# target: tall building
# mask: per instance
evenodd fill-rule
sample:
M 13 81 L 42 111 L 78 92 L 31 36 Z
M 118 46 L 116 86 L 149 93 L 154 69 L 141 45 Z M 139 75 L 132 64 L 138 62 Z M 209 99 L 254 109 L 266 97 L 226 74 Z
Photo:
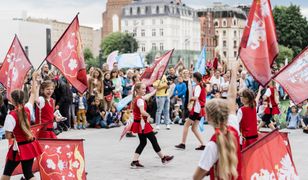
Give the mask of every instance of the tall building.
M 217 37 L 217 50 L 219 55 L 221 59 L 228 63 L 228 64 L 235 60 L 238 54 L 239 46 L 244 28 L 246 23 L 247 18 L 245 13 L 241 8 L 231 7 L 227 5 L 223 5 L 222 3 L 215 3 L 213 7 L 205 10 L 208 12 L 212 12 L 214 17 L 215 34 Z
M 30 18 L 25 19 L 30 22 L 34 22 L 43 24 L 50 25 L 51 27 L 51 46 L 52 48 L 62 35 L 69 25 L 69 23 L 61 22 L 60 22 L 56 20 L 46 19 L 34 18 L 28 17 Z M 94 31 L 92 27 L 82 26 L 80 24 L 80 30 L 79 28 L 82 43 L 83 45 L 83 49 L 88 48 L 92 51 L 94 55 L 98 55 L 99 52 L 98 51 L 96 45 L 97 47 L 96 39 L 101 39 L 100 34 L 98 34 Z
M 187 6 L 180 1 L 164 0 L 138 0 L 140 1 L 135 1 L 131 4 L 124 7 L 123 12 L 121 30 L 122 32 L 131 33 L 137 39 L 139 46 L 138 52 L 140 52 L 144 55 L 152 50 L 159 51 L 169 50 L 175 48 L 175 50 L 187 50 L 200 51 L 200 26 L 199 19 L 195 10 Z
M 131 0 L 107 0 L 106 7 L 106 9 L 102 16 L 102 21 L 103 27 L 102 34 L 102 38 L 104 38 L 108 35 L 113 32 L 120 32 L 121 30 L 121 24 L 122 12 L 122 8 L 126 5 L 130 4 L 133 1 Z
M 206 47 L 206 58 L 209 59 L 213 59 L 215 56 L 215 49 L 217 45 L 216 40 L 214 23 L 214 19 L 213 12 L 208 12 L 205 10 L 199 10 L 198 13 L 197 13 L 200 20 L 201 34 L 200 32 L 201 38 L 201 47 L 207 46 Z

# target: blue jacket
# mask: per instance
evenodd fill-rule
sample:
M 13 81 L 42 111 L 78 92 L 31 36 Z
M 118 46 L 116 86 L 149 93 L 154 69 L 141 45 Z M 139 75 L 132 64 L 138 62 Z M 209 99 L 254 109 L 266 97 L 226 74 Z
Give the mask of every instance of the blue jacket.
M 88 106 L 86 97 L 84 95 L 82 98 L 83 103 L 85 107 L 85 110 L 88 110 Z M 75 99 L 75 104 L 77 109 L 79 109 L 79 103 L 80 97 L 77 95 Z
M 184 82 L 176 84 L 176 87 L 175 87 L 173 96 L 183 97 L 187 96 L 186 95 L 187 88 L 185 83 Z

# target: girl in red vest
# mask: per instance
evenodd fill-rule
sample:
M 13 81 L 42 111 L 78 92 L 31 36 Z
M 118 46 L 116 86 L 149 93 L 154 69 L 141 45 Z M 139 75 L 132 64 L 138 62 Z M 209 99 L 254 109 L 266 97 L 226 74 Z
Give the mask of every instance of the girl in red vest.
M 239 134 L 238 129 L 239 127 L 236 114 L 236 78 L 237 68 L 233 67 L 232 74 L 228 94 L 228 100 L 216 98 L 207 102 L 205 109 L 208 122 L 213 126 L 215 130 L 215 134 L 211 138 L 203 152 L 200 160 L 199 165 L 194 175 L 193 179 L 198 180 L 202 179 L 209 174 L 211 180 L 218 179 L 241 179 L 241 174 L 240 170 L 241 166 L 240 159 L 241 155 L 239 141 Z
M 257 116 L 256 103 L 256 101 L 257 103 L 260 96 L 260 92 L 262 87 L 260 86 L 257 98 L 255 100 L 255 96 L 253 91 L 247 88 L 242 91 L 240 97 L 241 101 L 243 105 L 238 111 L 237 114 L 238 120 L 240 124 L 240 130 L 242 138 L 242 149 L 243 149 L 258 140 Z
M 193 105 L 190 111 L 189 115 L 189 119 L 185 121 L 182 138 L 182 142 L 178 145 L 175 146 L 176 148 L 181 149 L 185 149 L 185 145 L 188 133 L 188 129 L 192 124 L 192 130 L 195 135 L 199 141 L 201 145 L 198 147 L 194 149 L 197 150 L 203 150 L 205 147 L 204 143 L 198 129 L 199 122 L 202 117 L 205 116 L 205 109 L 204 109 L 206 98 L 206 89 L 204 85 L 202 83 L 202 76 L 199 72 L 195 72 L 193 75 L 193 79 L 196 84 L 197 84 L 195 88 L 193 93 L 193 97 L 190 99 L 190 103 L 188 103 Z
M 163 154 L 155 136 L 153 129 L 149 122 L 154 120 L 149 116 L 151 115 L 145 111 L 147 111 L 147 107 L 146 100 L 148 99 L 156 93 L 156 90 L 155 90 L 149 94 L 146 95 L 146 88 L 145 84 L 139 82 L 135 84 L 133 92 L 133 99 L 132 104 L 134 121 L 132 125 L 131 130 L 133 133 L 137 133 L 139 138 L 140 142 L 135 152 L 131 166 L 133 168 L 143 168 L 144 166 L 139 163 L 139 157 L 145 147 L 147 143 L 147 139 L 149 139 L 155 151 L 159 156 L 160 157 L 163 164 L 165 164 L 169 162 L 173 159 L 173 156 L 168 156 Z
M 24 104 L 24 92 L 20 90 L 14 90 L 11 94 L 12 103 L 16 107 L 7 116 L 5 122 L 4 128 L 6 132 L 6 138 L 10 140 L 10 139 L 14 139 L 14 143 L 9 149 L 3 175 L 0 180 L 9 180 L 13 172 L 20 162 L 23 170 L 24 177 L 28 180 L 29 179 L 35 179 L 32 171 L 33 159 L 43 153 L 39 144 L 35 139 L 30 129 L 30 109 L 33 108 L 36 85 L 33 85 L 31 92 L 31 95 L 26 107 Z
M 47 123 L 46 128 L 47 129 L 42 130 L 38 136 L 38 138 L 52 138 L 57 139 L 56 135 L 53 131 L 54 114 L 55 102 L 53 98 L 51 98 L 52 95 L 54 91 L 54 84 L 52 81 L 49 80 L 42 82 L 40 90 L 41 97 L 38 97 L 36 111 L 36 124 Z
M 274 124 L 271 120 L 273 116 L 273 115 L 280 114 L 280 111 L 278 106 L 279 100 L 278 91 L 277 93 L 276 85 L 274 81 L 271 81 L 268 88 L 263 96 L 263 100 L 267 101 L 268 103 L 266 104 L 268 104 L 264 111 L 264 116 L 263 114 L 262 120 L 258 127 L 258 129 L 264 126 L 264 125 L 268 125 L 273 131 L 275 128 Z

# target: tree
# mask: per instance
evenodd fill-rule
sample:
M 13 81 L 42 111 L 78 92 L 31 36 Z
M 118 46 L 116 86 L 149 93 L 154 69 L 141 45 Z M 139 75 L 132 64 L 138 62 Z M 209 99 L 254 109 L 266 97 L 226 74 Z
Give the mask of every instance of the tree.
M 306 18 L 302 15 L 300 11 L 300 7 L 292 4 L 288 7 L 282 6 L 276 6 L 273 10 L 274 19 L 276 26 L 276 30 L 279 44 L 292 49 L 295 54 L 295 55 L 299 54 L 301 50 L 305 48 L 308 44 L 308 31 L 307 33 L 308 27 L 308 22 Z
M 99 62 L 98 58 L 95 58 L 93 54 L 89 48 L 85 48 L 83 54 L 84 52 L 84 59 L 87 66 L 87 70 L 88 69 L 91 67 L 99 67 Z
M 276 62 L 278 65 L 278 66 L 282 67 L 280 66 L 284 66 L 285 62 L 286 57 L 288 60 L 288 62 L 290 62 L 294 56 L 294 53 L 292 49 L 284 46 L 283 45 L 279 45 L 279 54 L 276 60 Z
M 119 53 L 131 53 L 136 52 L 138 48 L 138 44 L 135 38 L 131 35 L 127 33 L 115 32 L 116 33 L 112 33 L 105 38 L 101 44 L 101 48 L 103 51 L 103 57 L 106 61 L 107 56 L 112 52 L 118 49 Z

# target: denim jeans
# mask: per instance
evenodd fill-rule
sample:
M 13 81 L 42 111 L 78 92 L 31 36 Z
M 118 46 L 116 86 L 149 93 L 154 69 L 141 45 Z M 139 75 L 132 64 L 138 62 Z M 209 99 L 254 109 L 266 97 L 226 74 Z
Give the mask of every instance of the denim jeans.
M 170 100 L 168 96 L 158 96 L 156 97 L 157 109 L 155 119 L 156 125 L 159 125 L 161 120 L 161 116 L 163 112 L 164 118 L 164 123 L 167 125 L 171 124 L 170 123 L 169 111 L 170 107 Z

